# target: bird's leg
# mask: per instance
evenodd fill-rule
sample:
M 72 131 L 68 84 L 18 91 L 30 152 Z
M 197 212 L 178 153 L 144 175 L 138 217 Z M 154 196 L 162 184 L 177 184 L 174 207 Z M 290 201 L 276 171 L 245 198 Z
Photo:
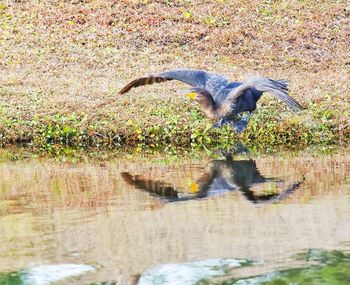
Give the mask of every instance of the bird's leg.
M 252 160 L 248 149 L 240 142 L 239 142 L 232 147 L 228 149 L 219 149 L 218 151 L 220 155 L 224 156 L 226 160 L 231 161 L 229 160 L 233 160 L 233 156 L 236 155 L 243 154 L 247 155 L 249 160 Z
M 232 151 L 230 149 L 228 150 L 224 149 L 220 149 L 219 148 L 218 153 L 222 156 L 228 161 L 232 161 L 233 159 Z
M 240 153 L 247 155 L 249 160 L 252 160 L 252 158 L 251 158 L 249 150 L 240 142 L 235 145 L 235 150 L 237 154 L 242 154 Z
M 225 125 L 230 125 L 231 127 L 235 127 L 235 125 L 234 124 L 237 119 L 237 116 L 235 115 L 229 114 L 231 115 L 223 117 L 212 126 L 215 128 L 219 128 Z
M 223 126 L 226 122 L 225 123 L 225 118 L 222 118 L 214 124 L 213 125 L 212 127 L 215 128 L 219 128 Z
M 251 112 L 248 112 L 248 114 L 241 113 L 236 115 L 227 116 L 222 118 L 213 125 L 214 128 L 219 128 L 226 124 L 230 125 L 232 127 L 236 130 L 237 134 L 241 134 L 246 128 L 249 122 L 251 116 Z
M 235 129 L 237 133 L 237 134 L 241 134 L 246 128 L 249 122 L 251 116 L 251 112 L 248 112 L 248 115 L 243 114 L 239 119 L 240 120 L 236 120 L 232 121 L 232 124 Z

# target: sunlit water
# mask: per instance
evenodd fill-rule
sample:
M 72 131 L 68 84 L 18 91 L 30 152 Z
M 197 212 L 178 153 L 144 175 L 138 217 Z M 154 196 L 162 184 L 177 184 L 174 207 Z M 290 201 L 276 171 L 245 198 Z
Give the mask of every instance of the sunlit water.
M 108 162 L 62 163 L 45 160 L 0 163 L 0 284 L 228 284 L 303 284 L 306 277 L 310 284 L 350 284 L 349 252 L 350 248 L 350 155 L 342 153 L 328 156 L 296 155 L 292 156 L 266 156 L 250 160 L 246 157 L 228 159 L 190 158 L 174 159 L 170 157 L 124 158 Z

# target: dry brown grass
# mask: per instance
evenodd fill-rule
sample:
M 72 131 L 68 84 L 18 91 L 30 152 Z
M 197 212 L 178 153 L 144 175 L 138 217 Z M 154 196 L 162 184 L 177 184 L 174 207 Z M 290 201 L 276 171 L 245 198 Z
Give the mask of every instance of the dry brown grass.
M 350 51 L 350 8 L 346 1 L 281 1 L 168 1 L 100 1 L 13 1 L 5 0 L 0 3 L 0 136 L 3 142 L 42 141 L 48 125 L 59 123 L 55 115 L 69 116 L 73 114 L 85 118 L 74 127 L 80 132 L 95 138 L 120 135 L 130 139 L 123 142 L 133 144 L 138 126 L 145 133 L 150 125 L 165 126 L 169 118 L 151 114 L 159 109 L 159 99 L 164 107 L 170 109 L 171 116 L 179 116 L 179 127 L 189 126 L 177 135 L 190 137 L 192 130 L 198 127 L 196 120 L 188 118 L 193 106 L 175 92 L 181 84 L 171 83 L 138 89 L 121 98 L 116 96 L 116 91 L 132 78 L 144 74 L 175 68 L 197 68 L 220 72 L 235 80 L 241 80 L 252 74 L 260 74 L 274 78 L 288 78 L 291 82 L 291 93 L 306 107 L 311 107 L 311 111 L 306 111 L 299 117 L 302 125 L 315 124 L 322 125 L 323 112 L 316 120 L 313 112 L 319 105 L 322 112 L 330 111 L 331 115 L 324 118 L 330 126 L 332 134 L 341 137 L 340 142 L 349 138 L 350 83 L 349 79 Z M 124 123 L 130 119 L 138 124 L 131 127 Z M 288 119 L 283 119 L 283 124 L 290 126 Z M 259 105 L 266 105 L 266 100 Z

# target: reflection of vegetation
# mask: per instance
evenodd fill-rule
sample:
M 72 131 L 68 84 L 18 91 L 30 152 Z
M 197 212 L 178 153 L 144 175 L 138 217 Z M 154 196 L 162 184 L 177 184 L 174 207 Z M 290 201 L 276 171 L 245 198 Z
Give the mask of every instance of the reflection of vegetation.
M 22 277 L 23 273 L 21 272 L 12 272 L 8 273 L 0 273 L 0 285 L 19 285 L 23 284 Z
M 300 284 L 323 284 L 338 285 L 349 284 L 350 278 L 350 256 L 338 251 L 329 251 L 311 250 L 307 252 L 299 255 L 296 258 L 310 263 L 308 267 L 298 268 L 268 273 L 264 275 L 241 279 L 227 279 L 223 282 L 223 275 L 227 275 L 241 267 L 251 266 L 254 267 L 256 263 L 249 260 L 221 259 L 204 260 L 195 262 L 174 264 L 167 264 L 156 267 L 141 274 L 137 284 L 141 285 L 148 284 L 170 284 L 207 285 L 211 284 L 224 285 L 231 285 L 235 284 L 244 285 L 277 285 Z M 109 282 L 104 282 L 100 283 L 92 283 L 89 285 L 98 285 L 109 284 Z M 220 278 L 219 282 L 214 278 Z
M 78 264 L 59 264 L 57 265 L 47 265 L 39 266 L 27 269 L 5 273 L 0 273 L 0 285 L 29 285 L 50 284 L 63 279 L 74 276 L 78 276 L 87 272 L 96 269 L 93 267 L 88 265 Z
M 224 285 L 235 284 L 253 284 L 274 285 L 297 284 L 332 284 L 341 285 L 350 284 L 350 255 L 347 255 L 339 251 L 325 251 L 311 250 L 298 256 L 297 258 L 311 263 L 308 267 L 291 269 L 270 273 L 260 276 L 237 280 L 228 280 L 218 283 L 213 283 L 216 284 Z

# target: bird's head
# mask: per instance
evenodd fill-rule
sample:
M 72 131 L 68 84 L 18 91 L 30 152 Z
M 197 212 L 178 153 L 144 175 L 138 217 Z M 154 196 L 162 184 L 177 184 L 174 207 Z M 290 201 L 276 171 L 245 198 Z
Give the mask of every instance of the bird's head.
M 216 110 L 216 105 L 211 95 L 207 90 L 198 88 L 193 88 L 190 90 L 191 91 L 186 93 L 186 96 L 190 98 L 192 100 L 198 103 L 209 118 L 214 118 L 214 114 Z

